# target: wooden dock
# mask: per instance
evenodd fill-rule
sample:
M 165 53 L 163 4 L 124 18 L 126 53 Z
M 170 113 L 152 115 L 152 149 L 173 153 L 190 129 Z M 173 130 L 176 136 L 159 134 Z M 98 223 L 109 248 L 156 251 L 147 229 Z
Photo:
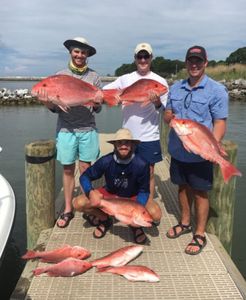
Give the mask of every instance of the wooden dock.
M 196 256 L 185 255 L 184 249 L 191 240 L 193 234 L 186 234 L 177 239 L 168 239 L 165 232 L 172 226 L 176 224 L 180 214 L 177 199 L 177 187 L 170 182 L 168 161 L 165 159 L 156 165 L 155 173 L 156 187 L 155 200 L 160 204 L 163 215 L 160 225 L 145 230 L 148 237 L 148 242 L 144 247 L 143 253 L 137 259 L 130 263 L 148 266 L 160 275 L 160 282 L 156 283 L 140 282 L 131 282 L 118 275 L 97 273 L 95 267 L 81 275 L 69 278 L 41 276 L 37 277 L 32 277 L 32 271 L 35 267 L 44 265 L 44 263 L 33 261 L 28 262 L 12 296 L 11 299 L 30 299 L 34 300 L 55 299 L 79 299 L 94 300 L 99 299 L 116 300 L 131 299 L 140 300 L 168 299 L 172 300 L 191 299 L 231 299 L 246 299 L 246 282 L 219 241 L 214 235 L 207 234 L 208 242 L 202 253 Z M 111 229 L 103 239 L 94 239 L 92 234 L 94 229 L 81 217 L 81 213 L 76 213 L 75 217 L 67 228 L 61 229 L 56 226 L 48 230 L 42 232 L 37 244 L 37 248 L 50 250 L 66 244 L 83 246 L 92 252 L 92 259 L 102 257 L 115 250 L 124 246 L 133 244 L 131 230 L 117 221 Z M 111 146 L 104 141 L 111 138 L 106 134 L 100 137 L 104 153 L 108 152 Z

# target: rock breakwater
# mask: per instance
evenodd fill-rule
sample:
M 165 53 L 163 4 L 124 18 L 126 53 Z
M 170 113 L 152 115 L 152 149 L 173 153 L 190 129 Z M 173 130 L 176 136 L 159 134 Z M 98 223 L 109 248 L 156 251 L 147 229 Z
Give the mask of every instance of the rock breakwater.
M 31 96 L 31 91 L 27 89 L 17 89 L 13 91 L 10 90 L 5 88 L 1 88 L 3 89 L 0 89 L 0 105 L 14 105 L 35 104 L 40 104 L 36 97 Z M 238 79 L 236 80 L 227 81 L 225 80 L 219 81 L 227 87 L 230 97 L 230 101 L 235 101 L 246 102 L 246 80 L 244 79 Z M 169 81 L 169 85 L 171 86 L 173 82 L 174 81 Z

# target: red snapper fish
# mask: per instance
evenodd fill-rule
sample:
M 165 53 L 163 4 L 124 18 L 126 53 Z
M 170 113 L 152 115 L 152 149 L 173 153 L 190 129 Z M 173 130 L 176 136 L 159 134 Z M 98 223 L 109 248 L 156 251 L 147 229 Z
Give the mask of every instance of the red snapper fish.
M 141 106 L 144 106 L 150 103 L 149 94 L 151 90 L 159 96 L 163 95 L 168 91 L 167 87 L 157 81 L 150 79 L 140 79 L 131 85 L 123 89 L 113 89 L 103 90 L 104 96 L 107 100 L 109 102 L 115 105 L 119 102 L 126 106 L 126 105 L 130 105 L 137 102 L 141 103 Z
M 100 89 L 87 82 L 84 81 L 69 75 L 56 75 L 50 76 L 42 80 L 33 86 L 31 92 L 32 95 L 37 97 L 41 102 L 45 102 L 50 101 L 55 104 L 59 106 L 63 111 L 67 112 L 68 108 L 72 106 L 78 106 L 82 105 L 87 106 L 94 106 L 95 104 L 93 101 L 97 92 L 101 90 Z M 113 102 L 112 105 L 116 105 Z M 107 100 L 105 98 L 105 103 Z M 108 104 L 110 105 L 110 101 Z
M 153 220 L 151 216 L 145 207 L 135 201 L 125 198 L 118 198 L 108 199 L 98 198 L 96 201 L 91 199 L 91 205 L 96 208 L 100 209 L 107 214 L 113 216 L 118 220 L 123 223 L 135 227 L 140 227 L 138 226 L 147 227 L 151 227 Z
M 43 273 L 47 273 L 49 276 L 54 277 L 60 277 L 58 276 L 65 277 L 70 277 L 78 275 L 84 273 L 92 267 L 91 263 L 87 261 L 80 260 L 75 258 L 68 258 L 56 264 L 49 265 L 44 267 L 36 268 L 33 272 L 34 275 L 37 276 Z
M 117 267 L 111 267 L 98 269 L 98 272 L 103 272 L 112 273 L 116 274 L 121 275 L 130 281 L 140 281 L 155 282 L 159 282 L 160 280 L 160 276 L 154 272 L 154 271 L 149 268 L 145 266 L 135 265 L 125 265 L 127 266 Z
M 222 175 L 226 184 L 232 176 L 242 176 L 241 172 L 232 164 L 223 157 L 227 155 L 215 138 L 212 132 L 205 126 L 197 122 L 187 119 L 177 119 L 175 118 L 171 120 L 170 125 L 175 131 L 181 140 L 185 149 L 189 152 L 199 155 L 203 158 L 219 165 L 221 169 Z
M 119 249 L 111 253 L 104 257 L 95 260 L 91 262 L 93 267 L 102 268 L 110 266 L 117 267 L 126 265 L 129 262 L 137 257 L 143 250 L 143 246 L 137 245 L 130 245 L 132 246 L 127 246 Z
M 28 250 L 25 255 L 22 256 L 23 259 L 32 259 L 39 258 L 44 262 L 52 262 L 54 263 L 59 262 L 69 257 L 79 259 L 81 260 L 89 257 L 91 254 L 88 250 L 82 247 L 78 246 L 76 246 L 64 245 L 63 247 L 48 251 L 40 251 Z

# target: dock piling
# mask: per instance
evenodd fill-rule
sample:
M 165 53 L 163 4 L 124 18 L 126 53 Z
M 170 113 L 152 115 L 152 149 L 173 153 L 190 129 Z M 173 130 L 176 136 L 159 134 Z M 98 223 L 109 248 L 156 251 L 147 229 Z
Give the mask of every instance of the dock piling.
M 42 230 L 47 229 L 54 226 L 55 214 L 55 142 L 52 140 L 39 140 L 25 145 L 25 152 L 26 158 L 25 165 L 26 187 L 26 208 L 27 242 L 27 248 L 32 249 L 35 245 Z

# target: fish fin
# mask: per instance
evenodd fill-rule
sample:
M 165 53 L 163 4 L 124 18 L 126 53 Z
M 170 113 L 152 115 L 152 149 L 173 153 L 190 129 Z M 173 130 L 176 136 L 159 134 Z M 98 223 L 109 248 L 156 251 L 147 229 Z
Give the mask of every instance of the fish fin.
M 98 273 L 103 272 L 107 272 L 108 268 L 109 269 L 111 268 L 107 266 L 108 267 L 97 267 L 97 272 L 100 272 Z
M 222 144 L 218 143 L 218 146 L 220 154 L 225 157 L 228 157 L 228 154 L 224 148 Z
M 231 177 L 234 176 L 242 176 L 242 173 L 232 164 L 228 161 L 224 160 L 220 164 L 222 175 L 225 183 L 228 183 Z
M 68 113 L 69 107 L 68 106 L 58 105 L 59 108 L 66 113 Z
M 129 216 L 126 215 L 125 217 L 122 213 L 118 214 L 115 214 L 115 218 L 121 222 L 125 224 L 130 224 L 129 220 Z
M 33 250 L 28 250 L 22 257 L 22 259 L 32 259 L 36 258 L 36 252 Z

